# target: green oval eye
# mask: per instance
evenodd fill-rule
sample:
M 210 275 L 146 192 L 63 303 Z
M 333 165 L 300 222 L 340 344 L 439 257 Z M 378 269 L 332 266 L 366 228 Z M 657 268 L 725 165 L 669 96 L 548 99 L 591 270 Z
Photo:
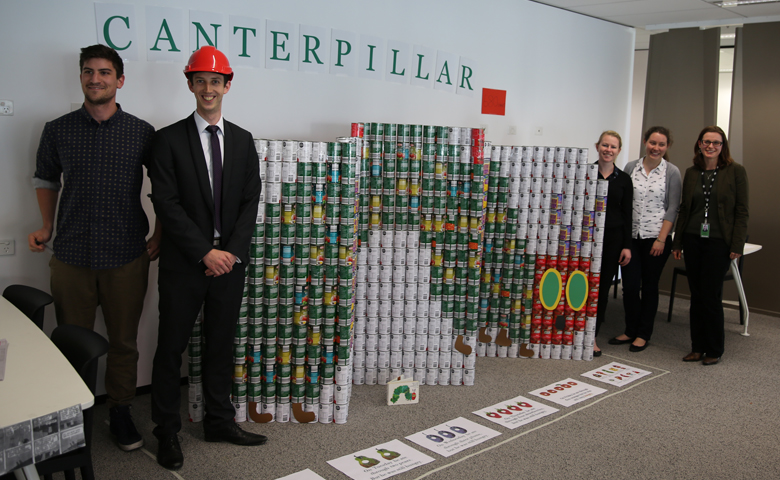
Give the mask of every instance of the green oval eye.
M 577 311 L 581 310 L 585 305 L 587 301 L 589 284 L 587 276 L 584 272 L 577 270 L 569 274 L 569 276 L 566 287 L 566 297 L 568 305 L 574 310 Z
M 557 307 L 562 295 L 562 280 L 559 272 L 555 269 L 548 269 L 543 275 L 539 285 L 540 299 L 543 307 L 547 310 L 555 310 Z

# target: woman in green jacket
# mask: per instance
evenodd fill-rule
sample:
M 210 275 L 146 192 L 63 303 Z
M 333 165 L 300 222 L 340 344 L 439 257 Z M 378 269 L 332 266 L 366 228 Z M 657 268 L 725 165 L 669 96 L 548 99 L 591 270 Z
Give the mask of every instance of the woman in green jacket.
M 722 304 L 723 281 L 732 260 L 742 255 L 747 233 L 748 213 L 748 182 L 746 170 L 731 158 L 726 136 L 722 129 L 716 126 L 710 126 L 702 130 L 694 148 L 693 166 L 687 169 L 683 183 L 682 201 L 675 231 L 673 254 L 679 260 L 683 251 L 691 297 L 690 316 L 692 351 L 682 359 L 687 362 L 702 361 L 703 365 L 716 365 L 724 352 L 724 316 Z

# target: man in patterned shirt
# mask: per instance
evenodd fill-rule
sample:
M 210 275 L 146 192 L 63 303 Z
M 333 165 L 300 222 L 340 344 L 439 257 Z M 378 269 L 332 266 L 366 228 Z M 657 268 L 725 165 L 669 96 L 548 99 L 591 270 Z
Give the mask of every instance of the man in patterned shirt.
M 150 124 L 124 112 L 116 101 L 116 91 L 124 85 L 123 63 L 116 51 L 101 44 L 82 48 L 80 58 L 80 80 L 85 99 L 82 108 L 45 124 L 37 154 L 37 168 L 33 180 L 44 226 L 28 236 L 29 249 L 34 252 L 43 252 L 52 235 L 58 200 L 57 233 L 50 262 L 51 287 L 58 324 L 76 324 L 90 329 L 94 327 L 97 305 L 102 308 L 110 345 L 107 360 L 105 383 L 110 411 L 110 430 L 122 450 L 129 451 L 139 448 L 144 444 L 131 419 L 130 406 L 136 390 L 138 353 L 137 332 L 147 286 L 149 262 L 158 256 L 161 231 L 157 224 L 154 235 L 147 241 L 149 226 L 140 198 L 148 146 L 155 130 Z

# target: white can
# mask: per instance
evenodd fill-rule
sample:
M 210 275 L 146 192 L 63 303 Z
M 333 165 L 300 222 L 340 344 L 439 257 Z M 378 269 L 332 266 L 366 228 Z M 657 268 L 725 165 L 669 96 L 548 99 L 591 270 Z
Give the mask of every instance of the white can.
M 438 368 L 432 368 L 428 367 L 430 368 L 426 368 L 426 372 L 425 383 L 427 385 L 437 385 L 438 381 Z
M 438 385 L 450 385 L 451 369 L 448 367 L 444 368 L 439 368 L 437 381 Z
M 566 360 L 571 360 L 572 358 L 572 354 L 573 346 L 571 345 L 562 345 L 561 354 L 561 359 Z
M 428 319 L 426 318 L 417 317 L 415 328 L 415 333 L 418 335 L 428 335 Z
M 376 319 L 377 326 L 376 333 L 379 334 L 391 334 L 391 326 L 392 324 L 391 317 L 381 317 Z
M 423 352 L 424 353 L 427 349 L 427 342 L 428 336 L 426 335 L 421 335 L 419 334 L 415 336 L 415 349 L 419 354 L 419 352 Z
M 390 369 L 388 368 L 378 368 L 377 371 L 377 384 L 381 385 L 385 385 L 389 382 L 390 376 Z
M 581 345 L 574 345 L 572 351 L 572 360 L 579 361 L 583 360 L 583 346 Z
M 287 423 L 290 421 L 290 417 L 291 403 L 276 403 L 276 410 L 275 421 L 281 423 Z
M 374 351 L 366 351 L 366 361 L 365 363 L 366 369 L 373 369 L 377 368 L 378 364 L 377 365 L 378 357 L 378 353 L 375 349 Z
M 440 336 L 440 343 L 439 347 L 441 352 L 445 352 L 448 353 L 452 351 L 452 329 L 450 325 L 449 329 L 449 333 L 442 330 L 442 334 Z
M 319 423 L 328 424 L 333 423 L 333 409 L 334 403 L 319 403 L 319 410 L 318 419 Z
M 377 383 L 377 370 L 374 366 L 374 368 L 368 368 L 368 366 L 365 370 L 365 380 L 364 384 L 367 385 L 376 385 Z
M 401 351 L 402 349 L 403 334 L 397 334 L 393 333 L 395 334 L 391 334 L 390 343 L 390 350 L 393 351 Z
M 446 335 L 451 337 L 453 332 L 453 318 L 440 318 L 440 331 L 442 335 Z M 445 342 L 442 340 L 442 344 Z M 451 346 L 451 341 L 450 344 Z
M 439 352 L 439 359 L 438 363 L 440 368 L 447 368 L 447 369 L 451 368 L 451 360 L 452 356 L 451 352 L 445 352 L 441 351 L 443 352 Z
M 413 375 L 412 373 L 413 380 L 419 382 L 420 385 L 425 385 L 425 368 L 414 368 L 413 371 Z
M 403 333 L 404 321 L 404 317 L 391 317 L 391 334 L 398 335 L 404 334 Z
M 314 420 L 310 423 L 317 423 L 318 421 L 319 407 L 320 403 L 305 403 L 303 406 L 303 411 L 305 412 L 309 412 L 314 414 Z
M 382 245 L 381 236 L 381 232 L 374 230 L 369 230 L 368 234 L 369 242 L 369 251 L 376 250 L 380 249 Z M 378 264 L 378 258 L 377 261 Z
M 605 179 L 600 179 L 599 181 L 598 179 L 597 192 L 597 196 L 602 197 L 607 197 L 608 195 L 609 185 L 609 181 Z
M 348 366 L 337 365 L 335 371 L 335 381 L 337 385 L 347 384 L 349 379 L 351 368 Z M 364 367 L 359 367 L 362 368 Z
M 451 364 L 452 368 L 463 368 L 463 364 L 464 356 L 462 353 L 456 351 L 452 351 L 454 352 L 451 352 Z
M 380 266 L 380 248 L 378 247 L 369 246 L 367 253 L 367 261 L 368 265 L 375 266 Z M 373 231 L 374 230 L 369 230 L 370 235 Z M 374 236 L 378 239 L 378 236 Z M 370 240 L 373 237 L 369 237 Z
M 402 368 L 403 364 L 403 351 L 391 351 L 390 358 L 390 368 Z
M 429 287 L 428 283 L 429 284 L 431 280 L 430 273 L 430 262 L 426 262 L 425 264 L 421 263 L 417 268 L 417 274 L 416 276 L 418 284 L 424 284 Z
M 388 267 L 392 266 L 393 258 L 393 251 L 392 247 L 382 247 L 380 250 L 380 264 L 384 267 Z
M 380 235 L 381 237 L 381 246 L 384 248 L 392 248 L 394 243 L 394 238 L 395 232 L 392 230 L 382 230 Z
M 414 367 L 415 360 L 415 356 L 416 352 L 412 351 L 406 351 L 406 349 L 403 353 L 402 368 L 406 369 Z
M 450 385 L 458 385 L 458 386 L 463 384 L 463 371 L 462 367 L 452 367 L 451 370 L 450 381 Z
M 407 265 L 406 264 L 406 248 L 393 248 L 393 267 L 403 266 Z
M 415 349 L 415 334 L 410 334 L 404 333 L 402 340 L 402 347 L 403 351 L 408 352 L 413 352 Z
M 341 388 L 345 388 L 342 385 L 336 386 L 333 384 L 321 384 L 320 389 L 320 403 L 333 403 L 334 399 L 334 390 L 336 387 Z
M 393 247 L 397 249 L 407 249 L 407 231 L 396 231 L 394 237 L 393 243 Z
M 467 368 L 463 370 L 463 385 L 469 386 L 473 386 L 474 385 L 475 377 L 475 369 L 471 368 Z
M 406 244 L 407 248 L 415 249 L 419 249 L 420 246 L 419 241 L 419 231 L 407 231 L 407 237 Z
M 353 376 L 352 380 L 353 384 L 358 385 L 364 385 L 365 383 L 365 368 L 361 368 L 355 367 L 353 371 Z

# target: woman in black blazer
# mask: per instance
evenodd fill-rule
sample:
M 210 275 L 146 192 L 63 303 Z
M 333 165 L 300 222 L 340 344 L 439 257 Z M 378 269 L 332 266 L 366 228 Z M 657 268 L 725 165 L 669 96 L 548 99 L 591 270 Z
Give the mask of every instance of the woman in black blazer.
M 748 181 L 745 169 L 731 158 L 727 139 L 724 131 L 715 125 L 702 130 L 694 147 L 693 165 L 686 172 L 683 184 L 682 202 L 675 232 L 673 255 L 678 260 L 683 252 L 691 294 L 690 318 L 692 351 L 682 359 L 686 362 L 702 361 L 703 365 L 713 365 L 718 363 L 724 351 L 724 316 L 722 304 L 722 292 L 724 277 L 728 270 L 731 260 L 739 258 L 742 254 L 747 235 L 748 209 Z

